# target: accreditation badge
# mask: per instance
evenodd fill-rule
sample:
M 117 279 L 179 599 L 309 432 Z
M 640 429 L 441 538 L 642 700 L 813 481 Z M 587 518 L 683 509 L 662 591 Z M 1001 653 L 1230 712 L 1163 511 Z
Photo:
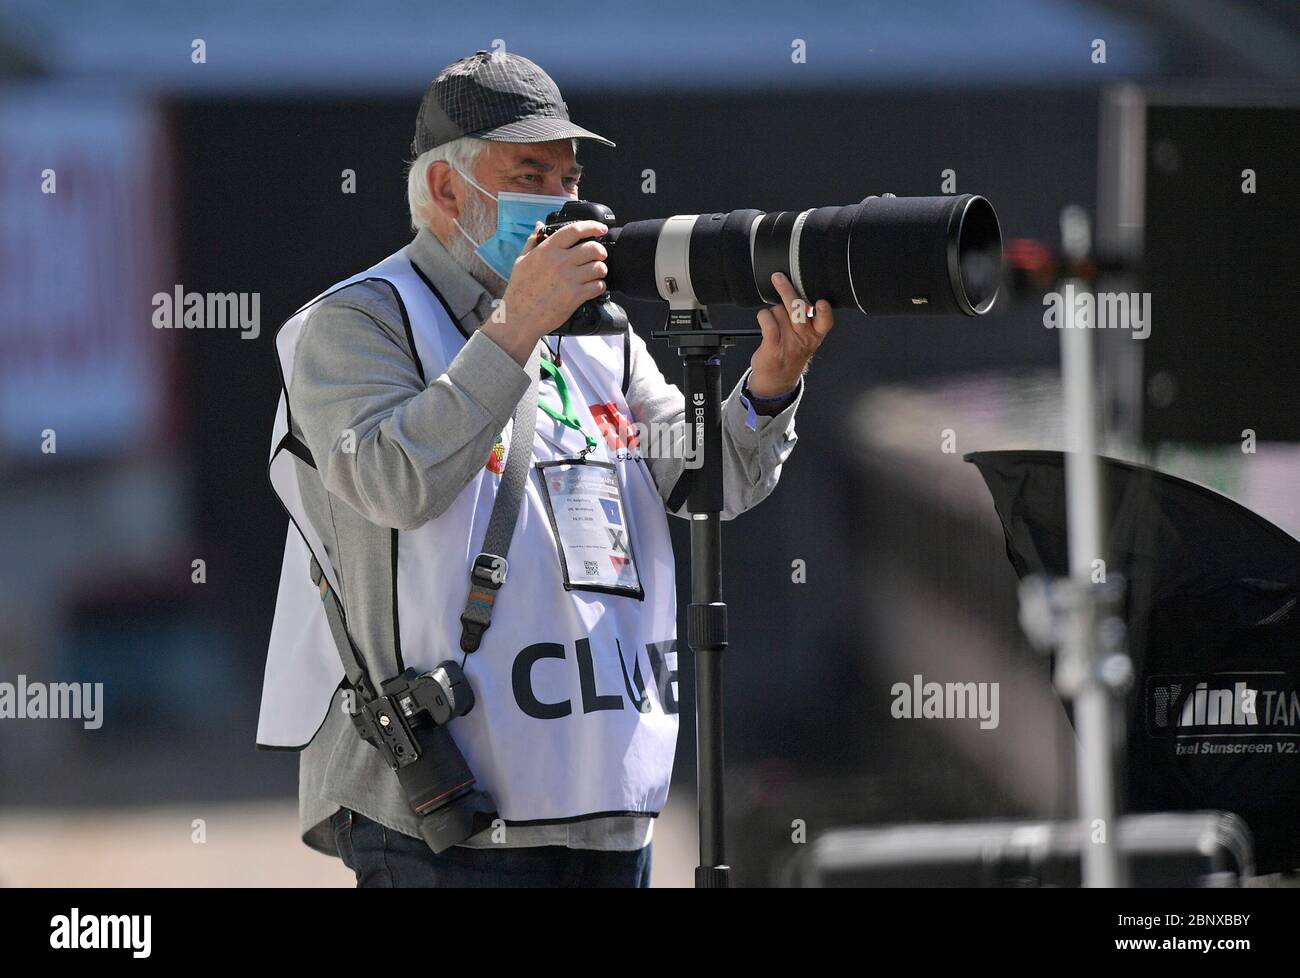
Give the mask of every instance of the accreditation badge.
M 628 518 L 614 464 L 610 462 L 572 458 L 536 463 L 542 491 L 556 541 L 566 590 L 584 590 L 624 595 L 644 601 L 644 594 L 632 551 Z

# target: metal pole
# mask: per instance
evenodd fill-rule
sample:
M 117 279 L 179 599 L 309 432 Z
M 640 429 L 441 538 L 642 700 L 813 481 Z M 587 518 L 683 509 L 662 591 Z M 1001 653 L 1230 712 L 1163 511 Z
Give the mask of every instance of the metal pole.
M 1067 614 L 1057 664 L 1057 686 L 1073 699 L 1078 744 L 1077 761 L 1078 808 L 1082 841 L 1082 876 L 1086 887 L 1113 887 L 1124 885 L 1118 847 L 1115 796 L 1115 736 L 1117 716 L 1115 691 L 1103 682 L 1098 636 L 1098 607 L 1095 597 L 1097 571 L 1105 575 L 1101 476 L 1095 383 L 1093 330 L 1079 326 L 1073 301 L 1067 301 L 1061 332 L 1062 379 L 1065 419 L 1065 466 L 1069 556 L 1073 596 Z M 1068 279 L 1063 284 L 1066 296 L 1090 288 L 1082 280 Z

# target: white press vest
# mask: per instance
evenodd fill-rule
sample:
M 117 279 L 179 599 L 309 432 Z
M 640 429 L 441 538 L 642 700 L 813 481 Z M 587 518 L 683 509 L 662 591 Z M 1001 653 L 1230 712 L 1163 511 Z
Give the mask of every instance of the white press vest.
M 511 822 L 560 820 L 605 813 L 658 813 L 666 800 L 678 731 L 675 567 L 663 501 L 644 462 L 616 460 L 593 414 L 615 410 L 633 421 L 622 391 L 624 337 L 565 338 L 562 371 L 583 429 L 598 437 L 594 458 L 614 461 L 630 522 L 630 539 L 645 598 L 565 590 L 555 538 L 532 467 L 509 554 L 509 577 L 496 597 L 491 626 L 464 667 L 477 699 L 474 709 L 448 726 L 482 788 L 492 793 L 502 817 Z M 304 511 L 297 480 L 320 477 L 289 440 L 287 391 L 282 391 L 271 442 L 271 483 L 291 517 L 266 668 L 258 736 L 259 746 L 301 749 L 314 736 L 344 675 L 317 590 L 309 578 L 309 549 L 337 591 L 337 575 Z M 500 477 L 485 465 L 442 515 L 416 529 L 397 532 L 397 616 L 403 665 L 424 672 L 453 656 L 460 663 L 459 638 L 472 561 L 481 550 Z M 416 274 L 405 249 L 321 295 L 365 279 L 383 279 L 394 286 L 403 302 L 426 384 L 440 376 L 466 341 L 439 297 Z M 539 409 L 533 462 L 574 456 L 587 444 L 580 433 L 554 422 Z M 275 339 L 284 383 L 292 382 L 296 343 L 314 299 L 285 323 Z M 558 408 L 554 390 L 544 383 L 541 398 Z M 511 452 L 512 420 L 500 438 Z M 371 676 L 376 687 L 390 676 Z

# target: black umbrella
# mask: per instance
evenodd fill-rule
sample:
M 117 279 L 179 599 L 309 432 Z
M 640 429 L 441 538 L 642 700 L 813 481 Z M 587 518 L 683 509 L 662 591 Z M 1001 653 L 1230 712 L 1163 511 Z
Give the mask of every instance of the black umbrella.
M 1136 680 L 1128 705 L 1127 756 L 1127 811 L 1222 809 L 1243 815 L 1256 835 L 1257 867 L 1262 873 L 1300 866 L 1300 694 L 1296 680 L 1300 642 L 1300 541 L 1236 502 L 1209 489 L 1146 467 L 1102 458 L 1107 574 L 1121 574 L 1128 584 L 1125 610 Z M 1004 530 L 1008 556 L 1021 578 L 1035 573 L 1056 577 L 1068 574 L 1064 458 L 1058 451 L 1004 451 L 967 454 L 987 483 Z

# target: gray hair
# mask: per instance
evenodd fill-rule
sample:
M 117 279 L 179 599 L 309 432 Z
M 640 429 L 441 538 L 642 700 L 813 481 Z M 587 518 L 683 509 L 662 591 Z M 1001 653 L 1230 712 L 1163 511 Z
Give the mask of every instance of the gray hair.
M 428 209 L 432 203 L 428 188 L 427 171 L 432 164 L 441 161 L 470 174 L 481 155 L 486 151 L 489 141 L 467 136 L 458 138 L 424 152 L 409 164 L 407 172 L 407 184 L 408 204 L 412 229 L 417 232 L 429 226 Z M 578 148 L 578 140 L 573 138 L 570 142 L 576 157 Z
M 412 229 L 417 232 L 429 226 L 428 209 L 431 204 L 427 175 L 429 167 L 436 162 L 444 162 L 471 174 L 478 159 L 487 148 L 488 141 L 470 137 L 460 137 L 426 151 L 409 164 L 407 175 L 408 204 Z

